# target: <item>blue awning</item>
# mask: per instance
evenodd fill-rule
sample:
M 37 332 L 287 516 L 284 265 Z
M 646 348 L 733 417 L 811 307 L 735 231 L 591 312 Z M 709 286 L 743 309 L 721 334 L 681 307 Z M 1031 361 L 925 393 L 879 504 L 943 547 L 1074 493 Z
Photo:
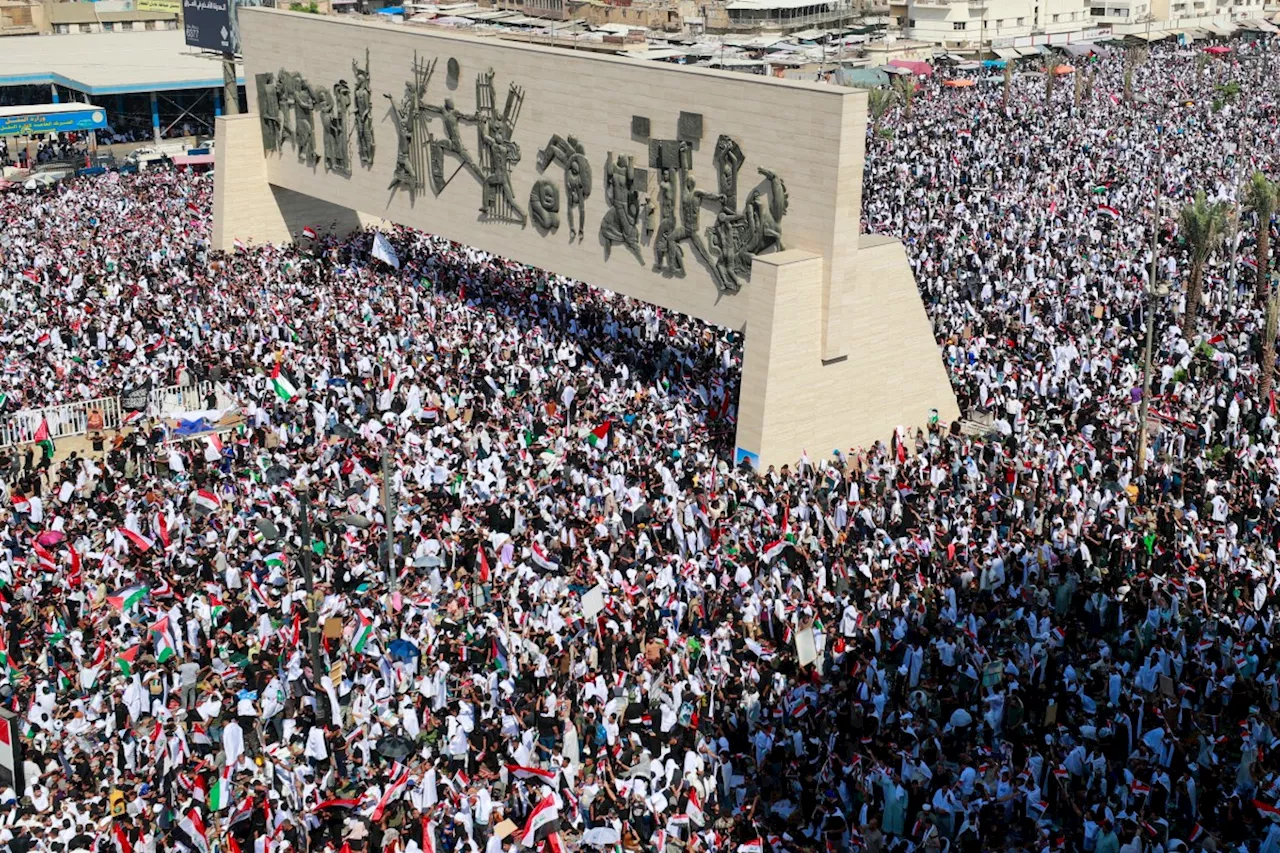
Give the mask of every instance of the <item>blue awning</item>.
M 377 14 L 388 15 L 402 15 L 406 12 L 403 7 L 390 7 L 377 10 Z

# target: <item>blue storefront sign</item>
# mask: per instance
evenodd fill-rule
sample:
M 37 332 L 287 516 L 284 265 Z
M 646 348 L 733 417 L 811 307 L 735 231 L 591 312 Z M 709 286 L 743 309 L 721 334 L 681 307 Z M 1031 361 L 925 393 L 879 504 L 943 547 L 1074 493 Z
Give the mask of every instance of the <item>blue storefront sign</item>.
M 20 135 L 25 136 L 44 134 L 83 131 L 107 127 L 105 111 L 98 109 L 84 109 L 86 110 L 58 112 L 43 114 L 38 113 L 0 116 L 0 137 Z

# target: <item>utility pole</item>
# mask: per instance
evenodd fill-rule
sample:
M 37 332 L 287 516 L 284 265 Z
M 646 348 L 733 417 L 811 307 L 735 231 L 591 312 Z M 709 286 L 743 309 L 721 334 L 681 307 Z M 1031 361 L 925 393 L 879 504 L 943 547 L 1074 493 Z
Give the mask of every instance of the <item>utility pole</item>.
M 386 533 L 385 538 L 385 548 L 382 559 L 384 572 L 386 572 L 389 591 L 394 594 L 397 590 L 398 584 L 397 574 L 393 564 L 395 498 L 393 492 L 391 470 L 391 457 L 389 448 L 383 448 L 381 459 L 384 520 Z
M 225 51 L 222 55 L 223 79 L 224 83 L 223 90 L 223 108 L 226 115 L 239 115 L 239 96 L 234 54 Z
M 1161 191 L 1163 178 L 1163 150 L 1160 140 L 1162 129 L 1158 127 L 1156 193 L 1151 232 L 1151 261 L 1148 285 L 1146 289 L 1146 336 L 1142 375 L 1143 381 L 1139 412 L 1139 438 L 1135 470 L 1140 476 L 1145 469 L 1148 434 L 1147 422 L 1149 410 L 1154 329 L 1156 308 L 1158 267 L 1158 233 L 1160 218 Z
M 319 604 L 315 592 L 314 577 L 311 559 L 312 552 L 310 516 L 311 492 L 309 486 L 304 486 L 302 493 L 300 527 L 301 548 L 300 559 L 307 598 L 307 632 L 309 655 L 313 672 L 313 678 L 317 704 L 317 717 L 321 716 L 319 711 L 327 700 L 327 692 L 322 681 L 327 675 L 323 668 L 320 653 L 318 618 Z

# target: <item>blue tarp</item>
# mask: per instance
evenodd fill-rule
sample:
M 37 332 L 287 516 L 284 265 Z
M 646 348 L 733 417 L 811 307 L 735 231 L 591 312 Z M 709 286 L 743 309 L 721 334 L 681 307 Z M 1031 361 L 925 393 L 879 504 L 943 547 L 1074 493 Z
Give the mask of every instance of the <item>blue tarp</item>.
M 997 68 L 1002 69 L 1007 65 L 1006 60 L 1000 59 L 995 59 L 991 60 L 985 60 L 982 62 L 983 66 L 990 68 Z
M 390 7 L 377 10 L 377 14 L 390 15 L 402 15 L 406 12 L 403 7 Z

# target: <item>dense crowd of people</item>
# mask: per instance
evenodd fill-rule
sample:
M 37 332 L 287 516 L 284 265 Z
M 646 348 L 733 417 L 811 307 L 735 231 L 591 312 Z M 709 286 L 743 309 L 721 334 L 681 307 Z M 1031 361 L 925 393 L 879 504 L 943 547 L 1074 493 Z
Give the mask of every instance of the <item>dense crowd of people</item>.
M 0 195 L 0 295 L 6 412 L 217 376 L 242 419 L 233 431 L 165 444 L 139 425 L 99 453 L 19 446 L 0 458 L 4 696 L 22 778 L 0 793 L 0 851 L 498 851 L 528 849 L 773 853 L 813 851 L 1280 851 L 1280 671 L 1273 645 L 1279 479 L 1276 412 L 1258 394 L 1265 306 L 1253 288 L 1251 220 L 1211 259 L 1197 333 L 1184 335 L 1187 252 L 1176 217 L 1162 211 L 1158 293 L 1147 281 L 1156 188 L 1171 211 L 1199 191 L 1229 199 L 1254 170 L 1275 175 L 1277 50 L 1241 42 L 1214 68 L 1189 48 L 1159 47 L 1133 72 L 1134 101 L 1123 98 L 1124 59 L 1095 58 L 1087 95 L 1061 84 L 1047 106 L 1042 78 L 1015 77 L 1011 96 L 927 81 L 868 138 L 864 222 L 905 240 L 962 408 L 989 431 L 944 424 L 760 473 L 729 465 L 742 346 L 736 334 L 408 230 L 387 233 L 401 266 L 371 260 L 371 232 L 219 254 L 207 251 L 211 178 L 158 171 L 80 180 L 39 195 Z M 1145 312 L 1154 310 L 1153 431 L 1144 471 L 1136 464 Z M 1230 79 L 1241 86 L 1224 104 L 1198 95 Z

